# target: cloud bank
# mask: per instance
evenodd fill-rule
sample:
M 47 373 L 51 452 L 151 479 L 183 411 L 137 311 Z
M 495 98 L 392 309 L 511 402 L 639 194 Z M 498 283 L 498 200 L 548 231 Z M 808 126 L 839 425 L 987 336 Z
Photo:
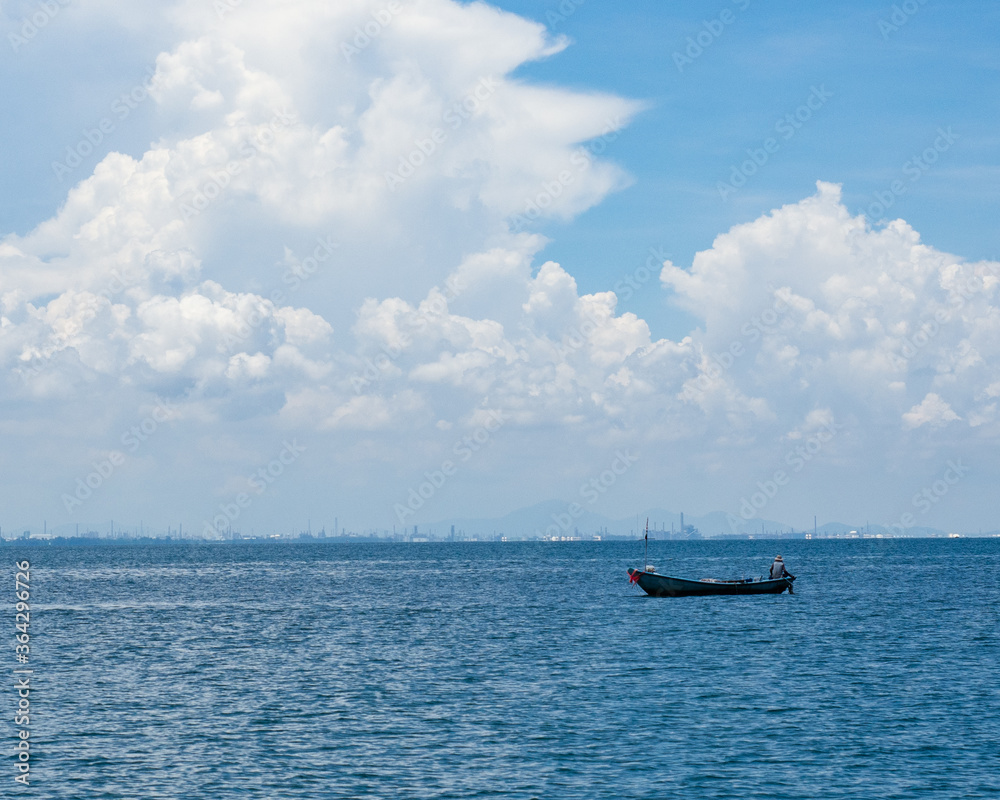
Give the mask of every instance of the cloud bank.
M 112 151 L 69 192 L 59 212 L 25 235 L 0 240 L 0 362 L 11 508 L 24 519 L 75 520 L 174 508 L 192 525 L 249 488 L 251 474 L 296 435 L 305 455 L 242 511 L 234 526 L 277 525 L 295 507 L 389 527 L 395 503 L 499 413 L 505 424 L 421 510 L 424 520 L 568 495 L 624 447 L 639 453 L 637 467 L 607 498 L 621 510 L 653 491 L 660 506 L 690 502 L 697 475 L 712 488 L 697 495 L 703 511 L 735 507 L 775 460 L 824 431 L 838 431 L 812 458 L 825 465 L 799 487 L 814 502 L 831 468 L 851 473 L 860 483 L 889 472 L 906 488 L 922 479 L 914 459 L 936 465 L 957 448 L 973 456 L 989 452 L 997 435 L 998 262 L 970 263 L 925 244 L 903 219 L 874 227 L 846 211 L 836 184 L 818 182 L 816 193 L 722 234 L 685 269 L 666 261 L 659 279 L 667 300 L 702 322 L 681 341 L 653 340 L 646 321 L 618 310 L 614 292 L 580 293 L 570 265 L 538 261 L 546 240 L 511 223 L 524 214 L 569 219 L 629 183 L 629 176 L 586 144 L 626 125 L 642 104 L 622 98 L 533 85 L 515 77 L 519 65 L 557 55 L 567 45 L 537 24 L 483 5 L 445 2 L 267 4 L 245 1 L 207 12 L 183 4 L 162 10 L 179 43 L 158 56 L 150 89 L 162 133 L 138 159 Z M 164 403 L 171 409 L 143 440 L 126 434 Z M 78 484 L 114 457 L 121 462 L 83 499 Z M 804 511 L 786 492 L 788 514 Z

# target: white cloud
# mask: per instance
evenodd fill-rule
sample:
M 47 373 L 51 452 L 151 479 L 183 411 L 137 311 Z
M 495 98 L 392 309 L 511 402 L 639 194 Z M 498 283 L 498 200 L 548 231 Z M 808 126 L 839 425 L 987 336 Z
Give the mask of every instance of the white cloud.
M 801 419 L 813 405 L 831 407 L 838 420 L 851 415 L 877 426 L 899 418 L 916 402 L 946 388 L 957 411 L 942 412 L 933 419 L 960 419 L 977 406 L 980 388 L 993 380 L 996 348 L 991 344 L 998 313 L 996 285 L 1000 264 L 972 264 L 923 244 L 918 234 L 901 219 L 874 231 L 842 206 L 839 187 L 819 182 L 817 195 L 735 228 L 717 238 L 712 249 L 698 254 L 689 272 L 667 263 L 660 278 L 679 304 L 706 321 L 695 341 L 714 354 L 727 353 L 733 345 L 749 348 L 713 384 L 733 383 L 766 396 L 780 419 Z M 906 417 L 920 424 L 931 420 L 919 415 Z
M 905 428 L 916 428 L 926 425 L 941 427 L 952 421 L 961 419 L 952 409 L 948 403 L 935 393 L 928 393 L 921 402 L 902 415 L 903 424 Z
M 524 62 L 550 57 L 566 45 L 539 25 L 481 5 L 432 0 L 409 3 L 367 46 L 346 58 L 341 46 L 380 4 L 299 2 L 281 6 L 248 0 L 221 19 L 203 13 L 158 60 L 153 92 L 163 133 L 137 158 L 112 152 L 69 192 L 61 209 L 31 232 L 0 241 L 0 363 L 7 376 L 2 391 L 11 419 L 36 436 L 33 415 L 86 417 L 87 429 L 51 434 L 72 473 L 155 396 L 166 396 L 179 408 L 161 458 L 166 469 L 216 487 L 215 469 L 246 470 L 267 448 L 263 441 L 293 431 L 318 437 L 331 460 L 316 474 L 360 482 L 387 464 L 404 483 L 409 462 L 432 464 L 492 409 L 509 414 L 490 463 L 519 487 L 525 460 L 538 461 L 537 500 L 559 493 L 559 480 L 611 446 L 643 447 L 650 474 L 682 464 L 735 481 L 782 449 L 836 423 L 847 426 L 823 455 L 861 469 L 873 450 L 903 462 L 913 438 L 932 451 L 940 434 L 974 447 L 1000 436 L 996 421 L 1000 264 L 967 262 L 926 245 L 903 219 L 874 230 L 844 208 L 838 186 L 820 182 L 816 194 L 724 232 L 684 270 L 667 261 L 660 276 L 664 289 L 701 324 L 681 341 L 653 340 L 645 320 L 619 310 L 614 292 L 580 293 L 571 264 L 535 263 L 544 239 L 508 230 L 506 219 L 534 203 L 540 214 L 570 218 L 624 184 L 628 176 L 580 144 L 622 128 L 641 106 L 621 98 L 532 85 L 510 75 Z M 207 441 L 243 442 L 254 446 L 225 446 L 206 464 L 191 462 Z M 380 498 L 377 478 L 362 497 Z

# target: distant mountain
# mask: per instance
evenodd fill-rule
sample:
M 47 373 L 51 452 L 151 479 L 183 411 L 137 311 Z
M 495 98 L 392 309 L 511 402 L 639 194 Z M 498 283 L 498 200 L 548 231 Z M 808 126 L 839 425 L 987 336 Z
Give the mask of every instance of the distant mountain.
M 461 518 L 447 519 L 431 524 L 418 526 L 418 533 L 441 537 L 449 535 L 453 525 L 457 535 L 484 537 L 500 535 L 516 538 L 525 538 L 561 536 L 585 536 L 589 538 L 600 531 L 606 530 L 613 535 L 627 535 L 635 529 L 635 522 L 631 520 L 631 527 L 620 522 L 582 509 L 580 505 L 551 500 L 528 507 L 519 509 L 498 518 Z

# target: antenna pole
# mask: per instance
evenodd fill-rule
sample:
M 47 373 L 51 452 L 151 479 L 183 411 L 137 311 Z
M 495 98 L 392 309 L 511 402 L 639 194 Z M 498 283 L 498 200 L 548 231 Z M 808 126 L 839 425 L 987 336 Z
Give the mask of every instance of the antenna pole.
M 645 572 L 648 566 L 648 519 L 647 517 L 644 539 L 645 543 L 644 548 L 644 553 L 643 572 Z

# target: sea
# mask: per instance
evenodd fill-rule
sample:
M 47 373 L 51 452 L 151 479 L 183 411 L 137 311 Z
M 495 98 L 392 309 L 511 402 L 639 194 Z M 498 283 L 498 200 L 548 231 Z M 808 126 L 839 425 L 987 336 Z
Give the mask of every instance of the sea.
M 13 629 L 14 560 L 30 559 L 30 786 L 17 783 L 14 681 L 0 695 L 4 737 L 0 796 L 74 800 L 394 798 L 768 798 L 1000 798 L 1000 539 L 653 541 L 646 560 L 665 575 L 726 578 L 762 575 L 778 551 L 797 578 L 794 595 L 649 599 L 627 580 L 626 568 L 643 564 L 643 542 L 293 543 L 113 543 L 91 547 L 2 545 L 11 590 L 2 595 Z M 13 637 L 6 637 L 4 660 L 15 670 Z

